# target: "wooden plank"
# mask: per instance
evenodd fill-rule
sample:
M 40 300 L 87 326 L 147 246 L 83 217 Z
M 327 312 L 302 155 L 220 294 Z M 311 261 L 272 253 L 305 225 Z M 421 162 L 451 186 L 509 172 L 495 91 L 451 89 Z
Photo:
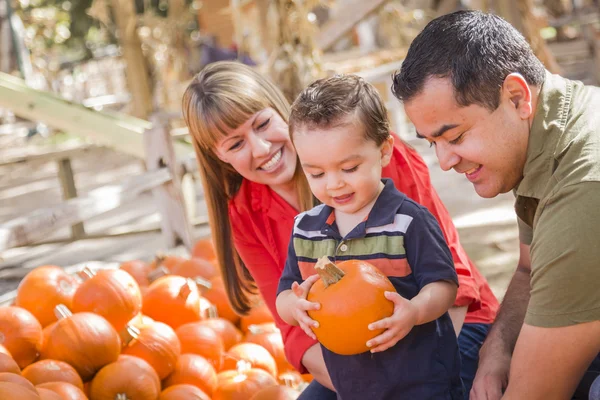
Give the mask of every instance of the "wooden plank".
M 11 149 L 0 153 L 0 167 L 3 166 L 14 164 L 30 162 L 44 162 L 60 160 L 61 159 L 74 157 L 85 153 L 95 147 L 87 144 L 70 144 L 72 145 L 50 146 L 38 147 L 24 151 L 21 149 Z
M 23 80 L 7 74 L 0 73 L 0 108 L 5 108 L 10 110 L 20 117 L 34 121 L 42 121 L 53 128 L 86 138 L 97 144 L 140 158 L 145 158 L 145 151 L 143 139 L 143 132 L 153 126 L 150 122 L 130 116 L 112 112 L 108 113 L 88 109 L 82 105 L 67 101 L 54 94 L 33 89 L 27 86 Z M 193 152 L 192 146 L 182 141 L 174 141 L 176 157 L 185 158 L 190 156 Z
M 58 167 L 58 175 L 62 190 L 64 200 L 70 200 L 78 197 L 78 196 L 74 180 L 74 176 L 71 164 L 70 158 L 62 158 L 57 161 Z M 83 222 L 79 222 L 71 226 L 72 239 L 78 239 L 84 236 L 85 232 Z
M 143 192 L 168 182 L 171 178 L 171 172 L 166 168 L 162 168 L 131 178 L 121 185 L 108 185 L 92 190 L 85 196 L 72 199 L 55 206 L 36 210 L 0 225 L 0 251 L 15 247 L 27 245 L 43 239 L 56 230 L 88 219 L 118 207 L 123 204 L 133 200 Z
M 316 38 L 317 47 L 324 51 L 328 50 L 332 45 L 350 31 L 354 26 L 384 5 L 389 0 L 372 0 L 368 1 L 360 0 L 353 0 L 343 5 L 334 19 L 327 22 L 322 26 Z
M 152 190 L 158 210 L 161 215 L 161 222 L 162 232 L 168 247 L 175 247 L 183 243 L 190 252 L 194 244 L 193 243 L 186 207 L 181 185 L 180 176 L 184 172 L 176 160 L 168 125 L 168 118 L 157 113 L 151 116 L 153 129 L 146 131 L 144 138 L 146 149 L 146 167 L 150 171 L 167 168 L 171 173 L 172 179 L 160 185 L 154 186 Z

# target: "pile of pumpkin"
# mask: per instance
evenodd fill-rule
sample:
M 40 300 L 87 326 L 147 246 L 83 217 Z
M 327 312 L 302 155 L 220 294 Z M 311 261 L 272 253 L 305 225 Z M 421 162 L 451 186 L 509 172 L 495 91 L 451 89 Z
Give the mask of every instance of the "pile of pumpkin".
M 217 267 L 210 241 L 199 241 L 190 259 L 173 256 L 162 256 L 149 263 L 137 260 L 124 263 L 117 269 L 91 271 L 86 269 L 73 276 L 56 266 L 41 266 L 31 271 L 21 282 L 13 305 L 0 308 L 0 399 L 28 400 L 32 399 L 53 400 L 210 400 L 295 400 L 310 377 L 298 374 L 285 359 L 281 336 L 267 308 L 260 303 L 246 316 L 240 317 L 230 307 Z

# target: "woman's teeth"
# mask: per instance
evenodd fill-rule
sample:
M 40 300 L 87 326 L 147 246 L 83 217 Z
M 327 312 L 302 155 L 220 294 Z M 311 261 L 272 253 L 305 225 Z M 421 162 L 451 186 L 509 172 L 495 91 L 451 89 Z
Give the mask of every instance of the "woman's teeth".
M 262 165 L 260 167 L 261 170 L 267 171 L 275 167 L 281 158 L 282 152 L 281 148 L 271 159 Z

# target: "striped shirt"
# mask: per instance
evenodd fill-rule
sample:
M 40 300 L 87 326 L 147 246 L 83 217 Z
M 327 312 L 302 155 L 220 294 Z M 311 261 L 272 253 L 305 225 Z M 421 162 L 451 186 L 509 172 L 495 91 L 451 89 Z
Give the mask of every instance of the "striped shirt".
M 415 297 L 424 286 L 435 281 L 449 281 L 458 283 L 451 254 L 438 223 L 428 210 L 396 190 L 391 180 L 384 179 L 385 186 L 367 217 L 343 238 L 340 234 L 335 223 L 334 209 L 323 204 L 297 216 L 295 222 L 288 252 L 288 257 L 278 288 L 278 294 L 291 288 L 293 282 L 299 282 L 316 273 L 314 267 L 318 258 L 326 255 L 334 262 L 352 259 L 365 260 L 379 268 L 390 280 L 400 295 L 408 299 Z M 351 356 L 338 355 L 322 347 L 324 358 L 333 383 L 340 399 L 462 399 L 462 384 L 460 380 L 460 361 L 455 333 L 450 319 L 447 313 L 437 320 L 414 327 L 407 336 L 390 349 L 380 353 L 367 353 Z

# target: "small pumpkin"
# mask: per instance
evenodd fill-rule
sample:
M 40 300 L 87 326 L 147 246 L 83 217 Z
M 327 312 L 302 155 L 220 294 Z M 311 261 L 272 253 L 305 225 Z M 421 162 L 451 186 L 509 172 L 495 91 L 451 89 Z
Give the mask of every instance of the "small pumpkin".
M 143 305 L 143 313 L 156 321 L 165 323 L 175 329 L 184 324 L 201 320 L 200 297 L 196 283 L 192 279 L 170 275 L 159 278 L 150 285 L 145 295 Z
M 211 400 L 247 400 L 265 388 L 276 385 L 278 383 L 272 375 L 261 369 L 251 368 L 250 364 L 240 360 L 235 370 L 230 370 L 219 373 L 218 378 L 218 386 Z
M 207 394 L 197 387 L 192 385 L 186 384 L 178 384 L 167 388 L 159 396 L 158 400 L 211 400 Z
M 396 290 L 387 277 L 371 264 L 361 260 L 350 260 L 341 262 L 336 265 L 330 262 L 327 257 L 323 257 L 318 260 L 315 268 L 320 278 L 311 288 L 307 297 L 308 301 L 320 303 L 320 310 L 308 310 L 308 315 L 320 324 L 317 328 L 312 328 L 320 343 L 332 352 L 342 355 L 352 355 L 370 351 L 366 345 L 367 341 L 381 334 L 385 330 L 368 330 L 369 324 L 392 315 L 394 307 L 393 303 L 385 298 L 384 292 Z M 344 300 L 351 298 L 351 302 Z M 360 292 L 360 296 L 355 295 Z
M 92 381 L 90 389 L 90 400 L 136 399 L 134 400 L 156 400 L 160 393 L 160 381 L 156 372 L 146 361 L 133 356 L 121 355 L 118 360 L 103 367 L 96 375 Z
M 37 400 L 41 400 L 37 390 L 33 391 L 25 387 L 15 383 L 9 382 L 0 382 L 0 399 Z
M 35 317 L 32 313 L 20 307 L 12 306 L 7 307 L 0 307 L 0 345 L 4 346 L 10 353 L 21 369 L 35 361 L 39 356 L 42 344 L 42 327 Z
M 118 331 L 122 330 L 132 318 L 133 318 L 141 311 L 142 305 L 142 299 L 139 287 L 133 277 L 123 270 L 101 270 L 95 273 L 86 267 L 80 274 L 84 280 L 78 288 L 73 298 L 73 313 L 88 312 L 92 312 L 103 317 L 112 324 L 114 328 Z
M 274 377 L 277 377 L 277 366 L 274 358 L 265 348 L 257 344 L 242 342 L 232 347 L 226 354 L 222 370 L 232 370 L 236 369 L 239 361 L 242 360 L 248 362 L 253 368 L 262 369 L 269 373 Z
M 63 397 L 54 391 L 44 388 L 39 387 L 41 388 L 36 388 L 37 391 L 39 396 L 40 400 L 64 400 Z
M 192 249 L 192 257 L 197 258 L 202 258 L 217 264 L 217 257 L 215 248 L 213 242 L 211 238 L 205 238 L 197 241 L 194 245 Z
M 10 373 L 21 374 L 21 370 L 15 360 L 10 357 L 9 355 L 0 353 L 0 372 L 6 372 Z
M 181 352 L 200 355 L 209 361 L 214 367 L 217 372 L 221 369 L 223 362 L 223 358 L 225 350 L 223 342 L 217 333 L 211 328 L 199 322 L 195 322 L 182 325 L 175 331 L 181 343 Z
M 240 317 L 232 308 L 228 298 L 222 278 L 220 276 L 210 279 L 211 287 L 204 292 L 203 296 L 211 302 L 216 308 L 219 317 L 224 318 L 230 321 L 234 324 L 238 324 L 240 320 Z
M 217 374 L 211 363 L 201 356 L 193 354 L 182 354 L 178 359 L 175 369 L 171 375 L 164 380 L 163 387 L 167 388 L 174 385 L 183 384 L 190 384 L 196 386 L 210 396 L 212 395 L 217 386 Z
M 132 260 L 120 264 L 119 269 L 120 269 L 128 273 L 133 277 L 140 287 L 145 287 L 150 285 L 149 275 L 152 270 L 152 266 L 144 261 L 138 260 Z
M 301 386 L 305 383 L 303 376 L 298 372 L 294 370 L 290 370 L 279 374 L 277 378 L 279 384 L 293 388 L 297 388 Z
M 101 316 L 91 313 L 85 312 L 73 314 L 63 305 L 59 305 L 55 310 L 58 316 L 59 320 L 49 334 L 42 350 L 42 358 L 63 361 L 74 367 L 84 382 L 92 378 L 96 372 L 106 365 L 117 360 L 121 349 L 121 342 L 118 334 L 111 324 Z
M 49 382 L 37 385 L 36 384 L 36 388 L 39 392 L 39 389 L 47 389 L 52 391 L 56 393 L 60 396 L 62 400 L 87 400 L 88 398 L 82 390 L 76 386 L 71 384 L 67 382 Z
M 52 265 L 46 265 L 34 269 L 25 276 L 18 286 L 15 304 L 31 312 L 41 324 L 44 327 L 55 321 L 54 308 L 59 304 L 64 304 L 71 309 L 72 304 L 72 300 L 79 283 L 76 278 L 68 274 L 60 267 Z
M 12 356 L 8 350 L 2 345 L 0 345 L 0 354 L 8 355 L 8 356 L 12 358 Z
M 83 383 L 81 378 L 75 369 L 70 365 L 62 361 L 48 359 L 41 360 L 29 365 L 22 371 L 22 375 L 36 386 L 48 382 L 66 382 L 71 384 L 83 390 Z
M 277 365 L 277 369 L 280 374 L 286 371 L 294 370 L 293 366 L 288 361 L 285 355 L 284 345 L 280 331 L 274 323 L 264 323 L 266 324 L 253 325 L 249 326 L 247 335 L 244 340 L 246 342 L 258 344 L 268 350 L 275 360 Z
M 3 382 L 13 383 L 25 388 L 34 393 L 38 393 L 37 392 L 33 384 L 21 375 L 5 372 L 0 374 L 0 383 Z
M 209 315 L 214 315 L 209 317 L 209 318 L 199 322 L 202 325 L 208 326 L 216 332 L 221 338 L 223 342 L 224 348 L 227 351 L 234 345 L 242 341 L 243 336 L 240 330 L 230 321 L 226 319 L 222 318 L 216 317 L 214 313 L 209 312 Z
M 248 314 L 240 317 L 240 328 L 244 334 L 248 333 L 248 327 L 251 325 L 258 325 L 260 324 L 274 322 L 273 316 L 270 311 L 266 305 L 263 301 L 258 301 L 252 308 Z
M 249 399 L 252 400 L 295 400 L 300 396 L 300 392 L 296 390 L 286 386 L 277 385 L 265 388 L 261 390 Z
M 154 270 L 163 267 L 170 271 L 170 269 L 179 263 L 186 260 L 186 258 L 180 256 L 160 254 L 157 254 L 153 261 L 150 264 L 151 269 Z
M 181 353 L 181 346 L 180 341 L 174 330 L 169 326 L 160 322 L 155 322 L 143 326 L 138 329 L 129 325 L 127 331 L 129 336 L 125 341 L 125 345 L 122 351 L 122 354 L 134 356 L 144 360 L 154 368 L 161 380 L 167 377 L 174 369 L 178 358 Z
M 190 258 L 192 259 L 187 259 L 176 264 L 169 269 L 172 274 L 190 278 L 200 277 L 209 280 L 215 277 L 219 274 L 218 268 L 211 262 L 202 258 Z

